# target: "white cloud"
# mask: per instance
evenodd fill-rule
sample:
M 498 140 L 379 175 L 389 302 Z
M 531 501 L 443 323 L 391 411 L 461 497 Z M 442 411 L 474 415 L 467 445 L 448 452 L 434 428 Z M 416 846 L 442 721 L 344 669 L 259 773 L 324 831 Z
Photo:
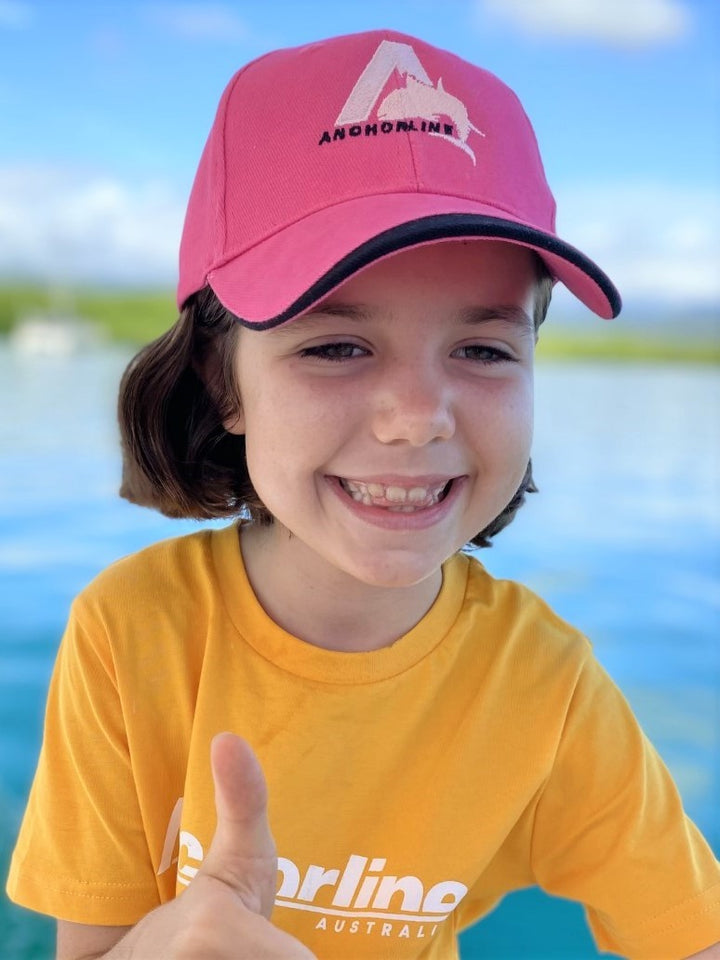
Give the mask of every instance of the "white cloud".
M 249 30 L 246 24 L 231 7 L 220 3 L 189 3 L 154 3 L 145 8 L 145 14 L 151 22 L 177 35 L 194 40 L 203 40 L 231 42 L 248 40 Z
M 720 188 L 679 187 L 675 184 L 658 182 L 596 185 L 578 184 L 555 190 L 558 207 L 558 231 L 562 237 L 592 258 L 609 274 L 628 302 L 654 302 L 664 306 L 720 307 Z
M 593 39 L 610 45 L 635 47 L 650 46 L 674 40 L 686 34 L 690 26 L 690 11 L 680 0 L 477 0 L 476 11 L 480 19 L 486 16 L 507 21 L 528 34 L 572 39 Z
M 176 277 L 177 254 L 185 201 L 168 183 L 156 181 L 132 185 L 102 174 L 89 174 L 40 166 L 0 166 L 0 274 L 6 277 L 28 276 L 51 281 L 158 283 L 173 283 Z
M 33 22 L 33 10 L 30 5 L 19 0 L 0 0 L 0 28 L 7 28 L 20 29 L 28 27 Z

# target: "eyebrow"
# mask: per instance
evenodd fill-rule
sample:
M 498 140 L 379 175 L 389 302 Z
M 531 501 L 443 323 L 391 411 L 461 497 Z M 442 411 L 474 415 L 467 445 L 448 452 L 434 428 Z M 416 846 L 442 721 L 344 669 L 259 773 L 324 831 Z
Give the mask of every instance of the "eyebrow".
M 373 318 L 374 312 L 372 308 L 363 304 L 347 303 L 339 303 L 320 304 L 315 307 L 310 308 L 299 320 L 311 319 L 315 316 L 322 316 L 343 318 L 353 320 L 365 321 Z
M 476 325 L 500 321 L 520 327 L 534 334 L 534 321 L 524 309 L 516 305 L 493 305 L 489 306 L 474 306 L 463 308 L 457 316 L 461 324 Z M 315 317 L 334 317 L 356 321 L 367 321 L 378 317 L 381 319 L 386 318 L 384 312 L 363 304 L 338 302 L 327 304 L 320 304 L 293 321 L 292 325 L 296 330 L 298 325 L 306 322 L 310 325 Z M 276 329 L 279 331 L 285 329 L 284 325 Z
M 500 321 L 526 328 L 534 334 L 534 320 L 523 308 L 516 305 L 492 305 L 494 306 L 471 307 L 461 311 L 460 317 L 462 322 L 471 325 Z

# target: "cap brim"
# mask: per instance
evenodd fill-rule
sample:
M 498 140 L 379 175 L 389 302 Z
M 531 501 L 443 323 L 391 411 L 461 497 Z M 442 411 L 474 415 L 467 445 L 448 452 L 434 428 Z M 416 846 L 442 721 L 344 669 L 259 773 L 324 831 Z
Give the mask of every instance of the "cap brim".
M 564 284 L 589 309 L 606 320 L 617 316 L 622 305 L 619 293 L 605 273 L 580 251 L 555 236 L 494 207 L 461 198 L 440 195 L 410 193 L 377 195 L 348 201 L 318 211 L 272 235 L 209 272 L 208 281 L 218 298 L 243 324 L 260 330 L 274 327 L 300 315 L 365 266 L 408 247 L 455 238 L 491 238 L 523 245 L 538 252 L 552 276 Z

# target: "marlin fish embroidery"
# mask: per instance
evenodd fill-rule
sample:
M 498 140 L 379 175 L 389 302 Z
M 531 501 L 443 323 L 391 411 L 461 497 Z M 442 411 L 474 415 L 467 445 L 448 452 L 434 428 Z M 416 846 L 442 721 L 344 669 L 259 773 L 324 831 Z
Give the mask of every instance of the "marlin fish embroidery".
M 438 133 L 432 133 L 433 136 L 440 136 L 464 150 L 476 164 L 475 154 L 466 143 L 471 130 L 483 137 L 486 135 L 470 121 L 466 107 L 458 98 L 448 93 L 442 85 L 442 79 L 438 80 L 437 87 L 419 81 L 409 73 L 406 76 L 406 86 L 395 90 L 388 94 L 378 108 L 377 115 L 380 120 L 398 120 L 418 117 L 435 121 L 441 116 L 449 116 L 458 131 L 458 138 L 448 136 Z

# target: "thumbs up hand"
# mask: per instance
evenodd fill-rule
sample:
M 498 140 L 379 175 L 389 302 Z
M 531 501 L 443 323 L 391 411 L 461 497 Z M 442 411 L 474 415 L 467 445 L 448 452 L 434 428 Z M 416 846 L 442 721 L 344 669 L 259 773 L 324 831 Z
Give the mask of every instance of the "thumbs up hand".
M 267 789 L 260 766 L 249 746 L 237 736 L 225 732 L 212 739 L 211 754 L 217 816 L 217 827 L 211 846 L 196 876 L 183 895 L 147 914 L 105 957 L 109 960 L 146 960 L 151 957 L 166 960 L 272 960 L 314 960 L 312 953 L 298 941 L 268 922 L 274 900 L 277 875 L 276 850 L 267 819 Z
M 269 919 L 273 906 L 277 875 L 277 855 L 267 818 L 267 789 L 261 769 L 254 755 L 246 743 L 234 735 L 225 733 L 215 737 L 211 745 L 211 760 L 215 790 L 217 821 L 215 834 L 200 871 L 204 878 L 217 880 L 227 885 L 237 896 L 248 910 Z

